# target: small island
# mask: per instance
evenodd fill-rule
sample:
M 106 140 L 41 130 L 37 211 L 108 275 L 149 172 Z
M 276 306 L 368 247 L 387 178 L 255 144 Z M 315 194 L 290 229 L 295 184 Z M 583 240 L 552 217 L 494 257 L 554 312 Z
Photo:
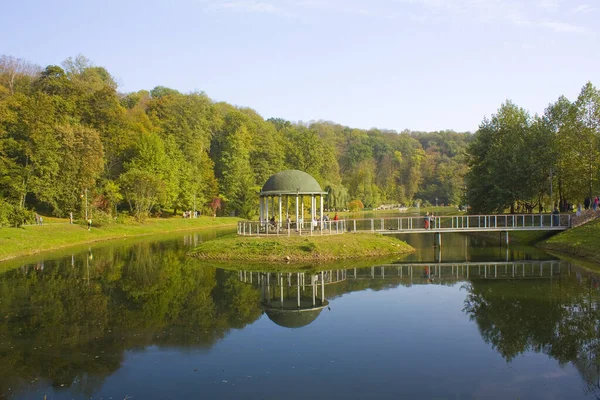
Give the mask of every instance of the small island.
M 343 221 L 331 220 L 323 212 L 323 200 L 325 193 L 316 180 L 306 172 L 295 170 L 285 170 L 272 175 L 262 187 L 259 198 L 259 222 L 240 222 L 237 234 L 202 243 L 190 254 L 201 259 L 224 261 L 293 262 L 329 262 L 339 260 L 377 257 L 408 254 L 416 250 L 410 246 L 395 238 L 373 233 L 348 233 Z M 310 201 L 308 222 L 305 213 L 305 198 Z M 283 223 L 285 215 L 287 222 Z
M 200 259 L 242 261 L 287 262 L 303 262 L 310 261 L 321 262 L 368 257 L 378 257 L 392 255 L 402 255 L 412 253 L 415 249 L 397 238 L 376 234 L 358 234 L 328 235 L 326 236 L 293 236 L 267 237 L 263 236 L 245 237 L 234 235 L 223 237 L 218 240 L 207 241 L 195 248 L 191 255 Z

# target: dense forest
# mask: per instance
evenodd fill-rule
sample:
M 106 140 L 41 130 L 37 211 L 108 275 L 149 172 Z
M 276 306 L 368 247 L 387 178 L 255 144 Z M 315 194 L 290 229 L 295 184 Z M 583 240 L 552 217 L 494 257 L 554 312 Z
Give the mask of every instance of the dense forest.
M 464 176 L 467 171 L 465 150 L 473 135 L 449 131 L 429 133 L 355 129 L 329 122 L 296 123 L 276 118 L 266 120 L 251 109 L 213 101 L 203 92 L 182 93 L 162 86 L 133 93 L 120 93 L 114 79 L 106 69 L 94 65 L 82 56 L 67 59 L 60 66 L 51 65 L 44 68 L 10 56 L 1 56 L 0 62 L 0 225 L 20 220 L 33 210 L 59 216 L 84 216 L 86 197 L 95 217 L 112 219 L 127 212 L 141 219 L 150 214 L 173 213 L 195 209 L 207 212 L 252 218 L 258 211 L 257 193 L 270 175 L 285 169 L 296 169 L 311 173 L 328 193 L 326 205 L 329 209 L 345 209 L 351 200 L 358 200 L 368 209 L 384 204 L 412 204 L 416 201 L 434 204 L 459 204 L 465 195 Z
M 564 97 L 549 105 L 542 116 L 532 115 L 508 100 L 496 113 L 484 120 L 475 134 L 446 131 L 432 133 L 370 129 L 355 129 L 330 122 L 292 122 L 277 118 L 265 119 L 252 109 L 213 101 L 203 92 L 184 93 L 161 86 L 132 93 L 120 93 L 114 79 L 104 67 L 95 66 L 83 56 L 66 59 L 62 64 L 43 67 L 9 56 L 0 56 L 0 225 L 17 225 L 35 211 L 63 217 L 72 212 L 76 217 L 85 215 L 86 205 L 93 211 L 94 218 L 110 221 L 127 213 L 141 220 L 147 216 L 193 210 L 212 214 L 256 217 L 258 210 L 258 191 L 271 174 L 287 169 L 299 169 L 313 175 L 328 194 L 325 207 L 332 210 L 346 209 L 350 202 L 372 209 L 384 204 L 469 204 L 473 212 L 491 212 L 549 210 L 556 204 L 576 204 L 600 192 L 600 92 L 589 82 L 573 103 Z
M 577 99 L 572 102 L 563 96 L 547 107 L 543 115 L 531 116 L 528 112 L 509 101 L 505 102 L 496 113 L 483 121 L 468 148 L 469 171 L 466 177 L 468 192 L 468 202 L 473 212 L 502 212 L 506 210 L 528 212 L 545 210 L 550 212 L 555 205 L 564 211 L 585 203 L 585 198 L 592 198 L 600 194 L 600 91 L 588 82 L 582 89 Z

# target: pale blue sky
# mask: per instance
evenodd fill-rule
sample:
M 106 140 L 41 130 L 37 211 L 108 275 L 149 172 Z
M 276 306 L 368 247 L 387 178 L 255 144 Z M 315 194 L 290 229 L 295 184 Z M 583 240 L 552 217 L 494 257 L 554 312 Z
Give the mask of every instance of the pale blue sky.
M 294 121 L 324 119 L 359 128 L 375 127 L 399 130 L 476 130 L 483 117 L 492 113 L 508 98 L 535 114 L 563 94 L 573 100 L 587 80 L 600 86 L 600 0 L 193 0 L 167 1 L 137 0 L 71 1 L 9 0 L 2 7 L 0 30 L 0 53 L 23 58 L 41 65 L 56 64 L 80 53 L 112 72 L 124 92 L 164 85 L 184 92 L 202 90 L 215 100 L 253 108 L 266 118 L 279 117 Z

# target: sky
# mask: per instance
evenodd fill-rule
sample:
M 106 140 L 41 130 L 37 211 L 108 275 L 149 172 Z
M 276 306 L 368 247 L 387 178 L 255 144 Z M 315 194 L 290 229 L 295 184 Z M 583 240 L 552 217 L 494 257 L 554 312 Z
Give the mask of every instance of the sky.
M 173 0 L 169 1 L 137 0 L 69 1 L 9 0 L 2 7 L 0 30 L 0 54 L 22 58 L 43 66 L 59 63 L 80 53 L 113 74 L 122 93 L 165 86 L 184 92 L 203 91 L 214 100 L 255 109 L 265 118 L 275 117 L 295 121 L 326 120 L 357 128 L 429 131 L 440 130 L 475 131 L 485 116 L 495 113 L 507 98 L 528 111 L 539 114 L 562 94 L 574 101 L 587 80 L 600 86 L 600 0 Z

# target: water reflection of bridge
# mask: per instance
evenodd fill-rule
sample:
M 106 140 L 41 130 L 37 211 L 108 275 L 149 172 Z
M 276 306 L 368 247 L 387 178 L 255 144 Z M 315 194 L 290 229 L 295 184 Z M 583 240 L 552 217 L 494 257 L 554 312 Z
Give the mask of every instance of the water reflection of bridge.
M 259 287 L 261 295 L 261 306 L 270 319 L 277 324 L 286 327 L 294 328 L 307 325 L 314 321 L 325 307 L 329 305 L 326 293 L 326 286 L 350 281 L 386 281 L 392 284 L 403 284 L 407 285 L 480 280 L 523 279 L 553 279 L 561 274 L 561 262 L 557 260 L 538 261 L 533 260 L 490 262 L 403 263 L 379 265 L 366 268 L 327 270 L 316 272 L 270 272 L 238 271 L 240 281 Z M 338 290 L 334 289 L 328 294 L 335 297 Z
M 274 290 L 282 290 L 286 287 L 296 286 L 303 289 L 312 288 L 317 292 L 319 287 L 323 298 L 325 285 L 337 283 L 350 279 L 394 279 L 433 278 L 448 280 L 471 279 L 497 279 L 550 278 L 560 275 L 562 262 L 558 260 L 521 260 L 517 261 L 459 262 L 423 262 L 383 264 L 365 268 L 326 270 L 317 273 L 307 272 L 264 272 L 238 271 L 239 279 L 244 282 L 258 284 L 264 287 L 268 295 Z
M 476 262 L 416 263 L 404 263 L 379 265 L 361 269 L 353 269 L 348 277 L 352 279 L 383 279 L 387 278 L 404 279 L 423 278 L 445 280 L 478 279 L 496 279 L 551 278 L 560 274 L 561 270 L 561 261 L 557 260 L 535 261 L 529 260 L 521 261 Z

